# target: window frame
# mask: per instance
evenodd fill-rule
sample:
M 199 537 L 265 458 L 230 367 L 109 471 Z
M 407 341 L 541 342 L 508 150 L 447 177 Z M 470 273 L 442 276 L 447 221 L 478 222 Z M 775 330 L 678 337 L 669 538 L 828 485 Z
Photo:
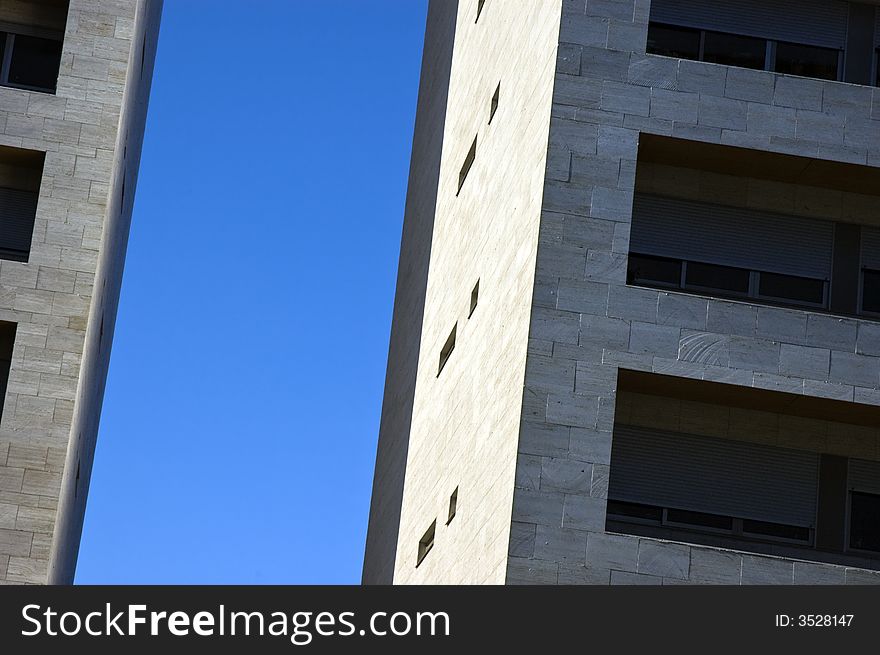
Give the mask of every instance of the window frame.
M 15 32 L 4 29 L 4 25 L 0 22 L 0 39 L 4 39 L 5 43 L 2 60 L 0 60 L 0 86 L 52 95 L 57 94 L 57 82 L 60 71 L 61 58 L 59 58 L 59 72 L 56 76 L 54 87 L 41 87 L 13 82 L 9 79 L 15 46 L 15 41 L 18 36 L 40 39 L 56 42 L 63 50 L 63 38 L 58 38 L 43 32 L 37 33 L 27 33 L 20 30 Z

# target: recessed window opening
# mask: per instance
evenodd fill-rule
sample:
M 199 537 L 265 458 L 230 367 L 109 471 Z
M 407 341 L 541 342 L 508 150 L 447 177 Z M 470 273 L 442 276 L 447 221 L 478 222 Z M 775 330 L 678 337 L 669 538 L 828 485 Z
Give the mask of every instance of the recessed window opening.
M 854 550 L 869 551 L 880 554 L 880 495 L 871 493 L 850 491 L 850 517 L 849 548 Z
M 861 311 L 864 313 L 880 315 L 880 271 L 869 269 L 862 269 L 862 290 Z
M 475 160 L 477 144 L 477 137 L 475 136 L 474 140 L 467 154 L 459 174 L 458 187 L 458 192 L 460 192 L 471 168 Z
M 448 526 L 455 516 L 457 509 L 458 488 L 457 486 L 450 496 L 447 523 Z
M 499 102 L 500 94 L 500 81 L 493 95 L 491 100 L 490 111 L 489 123 L 491 123 L 497 111 Z
M 457 323 L 453 328 L 443 347 L 440 352 L 438 372 L 438 378 L 450 357 L 455 347 L 456 339 Z
M 13 147 L 0 146 L 0 259 L 24 262 L 28 261 L 32 241 L 40 188 L 45 157 L 45 153 Z
M 473 315 L 474 312 L 477 307 L 479 296 L 479 289 L 480 283 L 478 279 L 471 293 L 470 299 L 469 318 Z
M 420 540 L 418 544 L 416 567 L 418 567 L 433 547 L 434 543 L 436 527 L 436 519 L 435 519 Z
M 485 4 L 485 0 L 477 0 L 477 8 L 475 22 L 476 23 L 479 19 Z
M 0 416 L 2 416 L 2 411 L 8 383 L 14 345 L 17 328 L 17 324 L 5 321 L 0 321 Z

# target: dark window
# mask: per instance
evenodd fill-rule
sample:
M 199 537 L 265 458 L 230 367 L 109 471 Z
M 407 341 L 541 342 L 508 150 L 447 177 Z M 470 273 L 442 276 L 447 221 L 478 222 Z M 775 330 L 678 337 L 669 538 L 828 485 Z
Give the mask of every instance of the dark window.
M 880 313 L 880 271 L 866 269 L 863 270 L 862 305 L 862 312 Z
M 699 60 L 701 35 L 700 30 L 652 23 L 648 27 L 647 46 L 647 52 L 649 53 L 672 57 Z
M 469 315 L 468 317 L 472 316 L 476 308 L 478 303 L 479 293 L 479 279 L 473 289 L 471 294 Z
M 622 517 L 660 523 L 662 520 L 662 508 L 658 507 L 609 499 L 607 503 L 607 514 L 611 517 Z
M 458 191 L 459 193 L 475 159 L 477 143 L 477 139 L 476 136 L 467 154 L 464 162 L 460 171 L 458 186 Z
M 807 542 L 810 540 L 810 532 L 808 528 L 782 524 L 752 520 L 743 520 L 743 532 L 747 534 Z
M 500 95 L 500 81 L 495 91 L 491 100 L 490 111 L 489 123 L 491 124 L 498 107 Z
M 449 509 L 448 514 L 447 525 L 452 521 L 456 514 L 457 508 L 457 504 L 458 486 L 450 496 L 449 505 Z
M 736 35 L 713 32 L 706 32 L 705 36 L 703 60 L 708 62 L 761 70 L 765 69 L 766 53 L 766 40 Z
M 686 269 L 686 287 L 719 290 L 735 293 L 747 294 L 749 290 L 750 276 L 750 270 L 718 265 L 693 262 L 688 262 Z
M 666 518 L 667 522 L 680 524 L 691 525 L 696 527 L 732 531 L 733 529 L 733 519 L 730 517 L 684 510 L 668 509 Z
M 483 9 L 485 2 L 485 0 L 477 0 L 477 11 L 476 16 L 475 23 L 478 21 Z
M 833 49 L 804 45 L 780 42 L 776 47 L 775 72 L 831 80 L 838 80 L 838 68 L 839 52 Z
M 440 354 L 439 360 L 438 377 L 442 371 L 455 347 L 457 324 L 453 328 L 453 329 L 443 347 Z
M 29 87 L 54 91 L 56 87 L 61 55 L 61 42 L 53 40 L 29 36 L 15 35 L 8 76 L 8 82 L 13 85 Z
M 849 548 L 880 552 L 880 495 L 857 492 L 851 492 Z
M 681 261 L 667 258 L 630 253 L 628 267 L 628 283 L 633 284 L 645 283 L 655 285 L 655 284 L 679 288 L 681 283 Z
M 419 542 L 416 565 L 418 567 L 428 553 L 433 548 L 436 528 L 436 518 L 435 520 L 423 536 Z
M 767 297 L 819 305 L 824 305 L 825 285 L 824 280 L 787 275 L 761 272 L 759 286 L 759 295 Z

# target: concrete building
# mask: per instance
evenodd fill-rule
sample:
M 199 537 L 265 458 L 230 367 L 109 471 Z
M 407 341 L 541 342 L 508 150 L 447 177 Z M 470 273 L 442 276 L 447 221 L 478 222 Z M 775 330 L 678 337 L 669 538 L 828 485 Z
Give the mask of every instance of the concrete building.
M 880 3 L 873 0 L 435 0 L 430 3 L 363 580 L 367 583 L 724 584 L 879 583 L 880 579 L 880 94 Z
M 3 0 L 0 4 L 0 383 L 4 398 L 0 420 L 0 583 L 70 583 L 74 575 L 120 288 L 161 12 L 161 0 Z

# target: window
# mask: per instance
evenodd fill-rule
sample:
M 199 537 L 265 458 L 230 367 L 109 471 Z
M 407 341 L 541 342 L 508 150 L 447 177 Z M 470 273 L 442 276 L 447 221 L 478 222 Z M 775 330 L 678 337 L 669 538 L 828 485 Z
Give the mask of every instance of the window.
M 838 72 L 839 50 L 790 43 L 780 42 L 776 46 L 776 57 L 774 69 L 776 72 L 835 81 L 839 79 Z
M 880 552 L 880 506 L 880 495 L 852 491 L 850 499 L 850 523 L 849 548 L 853 549 Z
M 867 269 L 862 270 L 862 302 L 861 306 L 862 312 L 880 314 L 880 271 Z
M 483 8 L 485 4 L 485 0 L 477 0 L 477 9 L 475 23 L 478 21 L 482 12 Z
M 418 543 L 418 549 L 416 567 L 418 567 L 433 547 L 436 528 L 436 518 Z
M 24 262 L 28 261 L 34 233 L 34 229 L 45 157 L 44 153 L 31 150 L 0 146 L 0 259 Z
M 742 530 L 744 534 L 773 538 L 790 541 L 795 541 L 808 543 L 810 540 L 810 530 L 807 528 L 782 524 L 751 520 L 744 520 L 742 523 Z
M 455 347 L 457 324 L 453 328 L 442 349 L 440 355 L 439 359 L 438 378 Z
M 685 278 L 685 288 L 718 290 L 736 294 L 748 294 L 750 285 L 750 271 L 743 269 L 719 265 L 694 262 L 687 262 Z
M 698 60 L 700 56 L 701 32 L 699 30 L 655 23 L 651 23 L 648 30 L 647 45 L 647 52 L 670 57 Z
M 465 180 L 474 162 L 476 153 L 477 142 L 477 138 L 476 136 L 467 154 L 464 162 L 460 171 L 458 185 L 458 194 L 461 190 Z
M 17 328 L 17 324 L 5 321 L 0 321 L 0 399 L 5 399 L 9 376 Z M 3 403 L 0 401 L 0 415 L 2 415 Z
M 500 81 L 492 97 L 490 108 L 490 112 L 489 123 L 491 124 L 497 110 L 499 102 L 500 90 Z
M 629 257 L 628 284 L 643 284 L 677 288 L 681 286 L 682 261 L 678 260 L 640 254 L 631 253 Z
M 822 280 L 796 276 L 761 272 L 759 280 L 759 296 L 768 298 L 792 301 L 805 304 L 813 304 L 819 306 L 824 306 L 826 301 L 825 296 L 826 282 Z
M 25 35 L 0 32 L 0 40 L 3 44 L 0 50 L 3 55 L 0 70 L 0 84 L 22 88 L 54 93 L 56 88 L 62 47 L 61 41 Z
M 767 44 L 766 40 L 750 37 L 714 32 L 706 32 L 704 44 L 703 61 L 727 65 L 763 70 L 765 67 Z
M 470 301 L 470 308 L 468 317 L 470 318 L 473 314 L 476 308 L 478 303 L 479 291 L 479 280 L 478 280 L 472 291 Z
M 457 509 L 457 505 L 458 487 L 456 487 L 450 497 L 449 504 L 448 518 L 446 523 L 449 525 L 455 516 Z
M 803 44 L 776 41 L 762 38 L 655 23 L 649 23 L 646 52 L 653 54 L 760 70 L 770 70 L 781 73 L 831 80 L 840 80 L 840 50 Z M 878 85 L 880 85 L 880 71 L 878 71 Z

